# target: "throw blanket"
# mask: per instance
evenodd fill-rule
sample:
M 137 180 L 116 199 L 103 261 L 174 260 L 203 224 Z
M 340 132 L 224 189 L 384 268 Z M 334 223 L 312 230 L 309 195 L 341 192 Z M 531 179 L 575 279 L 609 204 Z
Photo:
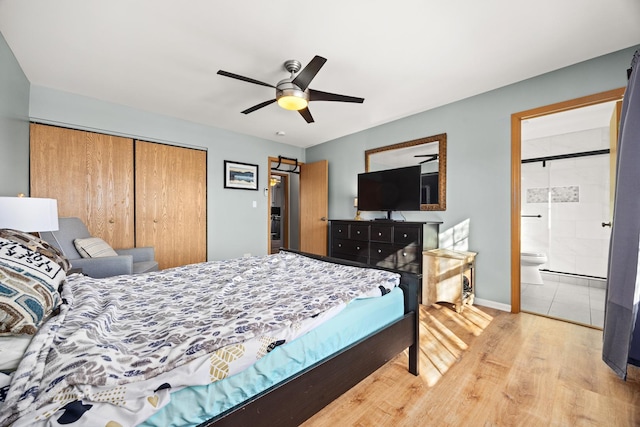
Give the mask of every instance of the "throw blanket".
M 223 347 L 258 337 L 317 316 L 359 297 L 379 296 L 399 283 L 399 275 L 385 271 L 357 268 L 328 263 L 291 253 L 283 252 L 276 255 L 202 263 L 148 274 L 100 279 L 93 279 L 77 275 L 69 277 L 63 288 L 62 296 L 65 301 L 60 313 L 43 326 L 32 342 L 15 375 L 4 405 L 0 409 L 0 425 L 6 425 L 18 419 L 42 420 L 69 404 L 76 402 L 85 404 L 91 398 L 121 385 L 144 381 L 163 375 L 193 361 L 202 360 Z

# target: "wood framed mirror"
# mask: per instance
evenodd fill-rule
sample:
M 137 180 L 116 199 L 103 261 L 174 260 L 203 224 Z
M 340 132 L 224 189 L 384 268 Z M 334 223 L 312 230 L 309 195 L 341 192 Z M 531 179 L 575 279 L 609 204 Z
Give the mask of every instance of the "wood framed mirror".
M 418 139 L 372 149 L 365 151 L 365 172 L 371 172 L 381 170 L 392 169 L 420 164 L 422 168 L 421 172 L 422 182 L 421 211 L 446 211 L 446 149 L 447 137 L 444 133 Z

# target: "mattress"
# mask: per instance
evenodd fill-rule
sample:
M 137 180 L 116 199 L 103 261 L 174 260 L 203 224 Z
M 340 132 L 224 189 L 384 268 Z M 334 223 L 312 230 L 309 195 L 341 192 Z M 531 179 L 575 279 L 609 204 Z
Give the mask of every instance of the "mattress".
M 214 376 L 211 370 L 218 367 L 218 356 L 234 355 L 226 346 L 242 347 L 253 338 L 267 337 L 269 350 L 249 352 L 269 355 L 300 332 L 306 332 L 306 319 L 318 320 L 335 313 L 355 298 L 384 299 L 383 295 L 398 284 L 399 275 L 379 270 L 353 268 L 324 262 L 293 254 L 281 253 L 272 256 L 210 262 L 140 275 L 95 279 L 70 276 L 62 290 L 63 304 L 58 315 L 46 322 L 34 337 L 18 368 L 0 410 L 0 426 L 16 421 L 16 425 L 58 425 L 93 426 L 98 419 L 122 425 L 132 425 L 161 410 L 170 400 L 170 395 L 186 386 L 203 385 L 226 378 L 227 374 Z M 290 331 L 284 336 L 279 336 L 279 331 Z M 225 359 L 225 369 L 233 366 Z
M 139 425 L 149 427 L 163 427 L 173 425 L 196 425 L 233 408 L 253 396 L 257 395 L 274 386 L 296 373 L 308 368 L 340 350 L 400 319 L 404 315 L 403 294 L 401 288 L 396 288 L 383 297 L 353 300 L 344 310 L 328 321 L 296 340 L 278 347 L 244 371 L 223 380 L 204 386 L 188 387 L 171 394 L 171 402 L 160 411 Z

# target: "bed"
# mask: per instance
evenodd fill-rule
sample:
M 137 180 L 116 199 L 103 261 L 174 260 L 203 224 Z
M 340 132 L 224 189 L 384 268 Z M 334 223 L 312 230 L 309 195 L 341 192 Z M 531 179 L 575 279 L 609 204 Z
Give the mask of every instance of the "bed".
M 418 375 L 418 346 L 417 309 L 419 277 L 408 273 L 399 274 L 382 269 L 362 268 L 356 263 L 289 251 L 270 256 L 205 263 L 137 276 L 122 276 L 110 281 L 58 273 L 70 267 L 52 249 L 33 239 L 28 242 L 0 233 L 0 252 L 13 244 L 13 253 L 24 251 L 48 266 L 47 278 L 54 277 L 62 286 L 60 292 L 48 290 L 49 298 L 43 298 L 43 320 L 26 332 L 37 330 L 1 399 L 0 424 L 31 425 L 94 425 L 98 413 L 103 425 L 274 425 L 298 425 L 399 353 L 409 348 L 409 372 Z M 214 292 L 204 277 L 227 283 L 222 294 L 251 308 L 269 306 L 274 298 L 302 302 L 302 309 L 285 313 L 253 310 L 233 316 L 233 321 L 215 318 L 206 307 L 233 307 Z M 384 302 L 390 307 L 390 316 L 376 325 L 374 320 L 361 321 L 360 314 L 385 312 Z M 246 365 L 234 352 L 240 343 L 245 354 L 261 353 L 257 362 Z M 182 286 L 168 300 L 163 298 L 163 286 Z M 228 387 L 237 395 L 232 399 L 221 398 L 217 387 Z M 271 376 L 271 363 L 279 374 L 258 386 L 256 376 Z M 200 400 L 217 407 L 191 408 L 185 403 Z M 298 348 L 311 348 L 313 357 L 297 353 Z M 181 408 L 189 414 L 200 411 L 197 419 L 175 412 Z M 335 338 L 353 327 L 357 332 L 349 337 Z M 250 276 L 257 280 L 247 288 L 240 287 Z M 320 295 L 307 296 L 306 288 L 316 288 Z M 144 349 L 131 357 L 129 346 Z M 121 319 L 128 316 L 133 323 L 122 327 Z M 0 268 L 7 268 L 7 258 L 1 258 Z M 331 282 L 343 284 L 328 291 Z M 46 308 L 57 308 L 47 317 Z M 280 316 L 289 327 L 283 329 Z M 248 340 L 239 342 L 238 333 Z M 120 312 L 112 306 L 127 307 Z M 132 299 L 138 292 L 145 297 Z M 139 412 L 141 419 L 129 416 Z M 205 321 L 198 321 L 206 311 Z

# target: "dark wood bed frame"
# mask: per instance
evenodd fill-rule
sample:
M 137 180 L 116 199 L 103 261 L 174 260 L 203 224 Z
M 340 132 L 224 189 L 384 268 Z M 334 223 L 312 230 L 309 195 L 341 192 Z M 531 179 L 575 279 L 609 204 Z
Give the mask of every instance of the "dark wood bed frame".
M 199 426 L 252 426 L 297 426 L 309 418 L 401 352 L 409 347 L 409 372 L 418 376 L 419 334 L 418 326 L 419 318 L 418 299 L 420 288 L 420 276 L 412 273 L 398 272 L 402 276 L 400 285 L 404 293 L 405 316 L 402 318 L 276 385 L 258 395 L 203 423 Z M 371 266 L 341 259 L 319 256 L 288 250 L 317 259 L 341 264 L 371 268 Z

